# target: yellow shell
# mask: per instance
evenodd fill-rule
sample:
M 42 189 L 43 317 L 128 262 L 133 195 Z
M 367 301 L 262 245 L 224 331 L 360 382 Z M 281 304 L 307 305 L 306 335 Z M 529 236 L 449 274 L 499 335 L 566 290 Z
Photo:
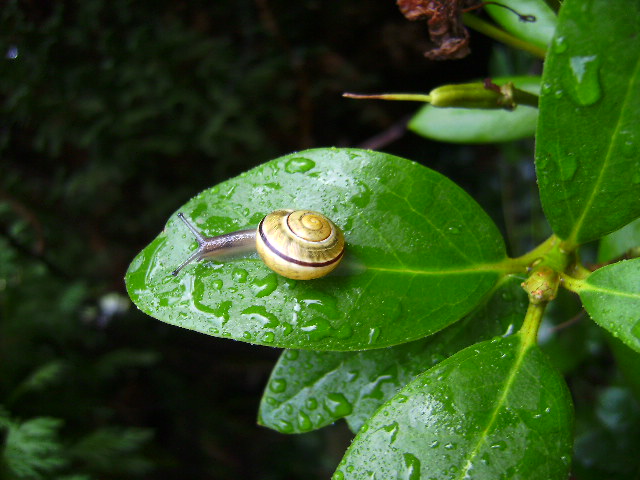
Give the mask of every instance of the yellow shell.
M 317 212 L 305 210 L 277 210 L 264 217 L 257 229 L 256 242 L 257 251 L 267 266 L 280 275 L 293 279 L 307 280 L 317 278 L 327 274 L 337 267 L 344 253 L 344 236 L 340 229 L 325 216 Z

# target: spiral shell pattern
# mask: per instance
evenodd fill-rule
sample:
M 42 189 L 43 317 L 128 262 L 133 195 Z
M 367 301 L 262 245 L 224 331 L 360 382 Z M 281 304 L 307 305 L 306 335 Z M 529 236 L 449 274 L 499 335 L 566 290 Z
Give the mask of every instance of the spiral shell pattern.
M 323 215 L 317 212 L 305 210 L 276 210 L 263 218 L 258 227 L 256 238 L 257 251 L 267 266 L 279 274 L 288 278 L 304 280 L 317 278 L 327 274 L 337 267 L 344 254 L 344 237 L 342 232 L 333 222 Z

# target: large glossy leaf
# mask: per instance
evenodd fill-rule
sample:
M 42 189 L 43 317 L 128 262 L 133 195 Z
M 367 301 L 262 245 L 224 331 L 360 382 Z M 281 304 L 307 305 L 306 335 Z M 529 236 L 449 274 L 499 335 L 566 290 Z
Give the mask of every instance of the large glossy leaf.
M 543 208 L 555 233 L 572 244 L 580 244 L 600 237 L 623 226 L 640 215 L 640 81 L 640 39 L 637 20 L 640 16 L 640 2 L 608 2 L 600 0 L 566 0 L 560 12 L 556 36 L 545 64 L 536 147 L 536 166 Z
M 563 380 L 536 345 L 524 345 L 519 334 L 505 339 L 497 339 L 472 346 L 447 359 L 414 380 L 382 407 L 357 435 L 334 475 L 334 480 L 373 478 L 442 479 L 456 479 L 473 478 L 478 480 L 521 479 L 565 480 L 568 476 L 572 439 L 572 408 L 569 393 Z
M 585 280 L 580 282 L 577 290 L 585 308 L 593 320 L 636 351 L 640 351 L 640 259 L 619 262 L 599 269 L 594 272 Z
M 547 48 L 550 43 L 556 27 L 557 17 L 555 13 L 548 5 L 545 0 L 501 0 L 499 5 L 486 5 L 485 9 L 493 19 L 501 25 L 505 30 L 521 39 L 525 40 L 542 48 Z M 530 22 L 523 22 L 517 14 L 503 7 L 505 6 L 509 7 L 522 15 L 533 15 L 536 21 Z
M 353 432 L 357 432 L 376 410 L 416 376 L 432 366 L 471 344 L 500 335 L 507 335 L 519 329 L 528 303 L 527 295 L 521 287 L 522 278 L 510 275 L 493 291 L 485 303 L 460 321 L 429 337 L 413 342 L 389 348 L 359 352 L 321 352 L 288 350 L 283 353 L 273 371 L 260 404 L 259 423 L 285 433 L 299 433 L 329 425 L 344 416 Z
M 505 249 L 500 233 L 480 207 L 462 190 L 442 175 L 413 162 L 381 153 L 350 149 L 315 149 L 276 159 L 200 194 L 179 209 L 207 235 L 220 234 L 257 224 L 268 211 L 288 207 L 318 210 L 330 216 L 344 230 L 348 252 L 342 266 L 332 276 L 310 281 L 292 281 L 272 273 L 254 254 L 220 263 L 205 262 L 189 266 L 175 278 L 169 273 L 195 249 L 194 239 L 174 215 L 163 232 L 134 259 L 126 276 L 128 292 L 138 307 L 160 320 L 208 334 L 279 347 L 324 350 L 347 350 L 377 348 L 411 341 L 436 332 L 467 314 L 504 274 Z
M 488 143 L 509 141 L 533 136 L 535 131 L 538 112 L 536 108 L 522 105 L 511 111 L 495 109 L 440 108 L 427 105 L 420 109 L 408 124 L 408 128 L 420 135 L 436 140 L 458 143 Z M 531 93 L 538 93 L 540 89 L 540 77 L 505 77 L 491 80 L 500 86 L 512 80 L 516 87 Z

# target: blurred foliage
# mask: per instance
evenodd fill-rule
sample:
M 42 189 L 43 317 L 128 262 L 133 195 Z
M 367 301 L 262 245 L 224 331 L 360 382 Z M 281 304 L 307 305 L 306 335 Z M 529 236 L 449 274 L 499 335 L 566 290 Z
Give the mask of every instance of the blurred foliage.
M 416 105 L 342 100 L 341 92 L 426 91 L 442 83 L 462 82 L 488 75 L 539 74 L 531 59 L 497 47 L 490 59 L 490 42 L 472 33 L 473 56 L 459 62 L 426 62 L 426 29 L 405 21 L 394 3 L 365 0 L 338 2 L 267 0 L 168 1 L 86 0 L 81 1 L 7 0 L 0 5 L 0 359 L 0 479 L 186 478 L 229 479 L 329 478 L 351 437 L 343 424 L 302 436 L 287 437 L 254 425 L 261 391 L 280 352 L 211 338 L 164 325 L 129 308 L 122 280 L 129 261 L 157 232 L 176 207 L 201 190 L 264 161 L 303 148 L 328 145 L 373 147 L 421 161 L 451 177 L 473 195 L 507 233 L 513 254 L 521 253 L 547 235 L 535 188 L 531 141 L 482 148 L 436 144 L 405 133 L 404 124 Z M 586 392 L 590 383 L 606 384 L 612 367 L 602 342 L 587 332 L 579 349 L 597 349 L 605 366 L 589 366 L 592 376 L 573 383 Z M 583 366 L 582 356 L 571 358 L 558 359 L 572 376 Z M 571 338 L 572 327 L 549 327 Z

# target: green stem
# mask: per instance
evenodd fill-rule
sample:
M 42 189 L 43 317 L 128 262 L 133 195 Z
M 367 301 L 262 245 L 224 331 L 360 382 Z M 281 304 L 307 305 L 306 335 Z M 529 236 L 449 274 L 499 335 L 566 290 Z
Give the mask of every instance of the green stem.
M 377 99 L 382 100 L 405 101 L 413 101 L 431 103 L 431 96 L 423 94 L 403 94 L 399 93 L 389 94 L 380 94 L 364 95 L 360 94 L 344 93 L 343 97 L 349 98 L 360 99 Z
M 512 47 L 526 51 L 542 59 L 544 59 L 546 55 L 546 50 L 523 40 L 508 33 L 475 16 L 468 13 L 463 14 L 463 22 L 469 27 L 494 39 Z
M 525 270 L 533 264 L 537 260 L 541 258 L 551 250 L 552 250 L 559 240 L 555 235 L 551 235 L 548 239 L 529 252 L 519 257 L 509 259 L 510 264 L 514 265 L 514 268 L 518 270 Z
M 530 303 L 526 312 L 523 324 L 519 333 L 523 336 L 523 345 L 526 346 L 536 343 L 539 329 L 547 303 L 540 303 L 538 304 Z
M 569 290 L 575 293 L 579 293 L 581 291 L 584 281 L 580 279 L 572 277 L 564 273 L 560 274 L 561 285 L 562 285 Z

